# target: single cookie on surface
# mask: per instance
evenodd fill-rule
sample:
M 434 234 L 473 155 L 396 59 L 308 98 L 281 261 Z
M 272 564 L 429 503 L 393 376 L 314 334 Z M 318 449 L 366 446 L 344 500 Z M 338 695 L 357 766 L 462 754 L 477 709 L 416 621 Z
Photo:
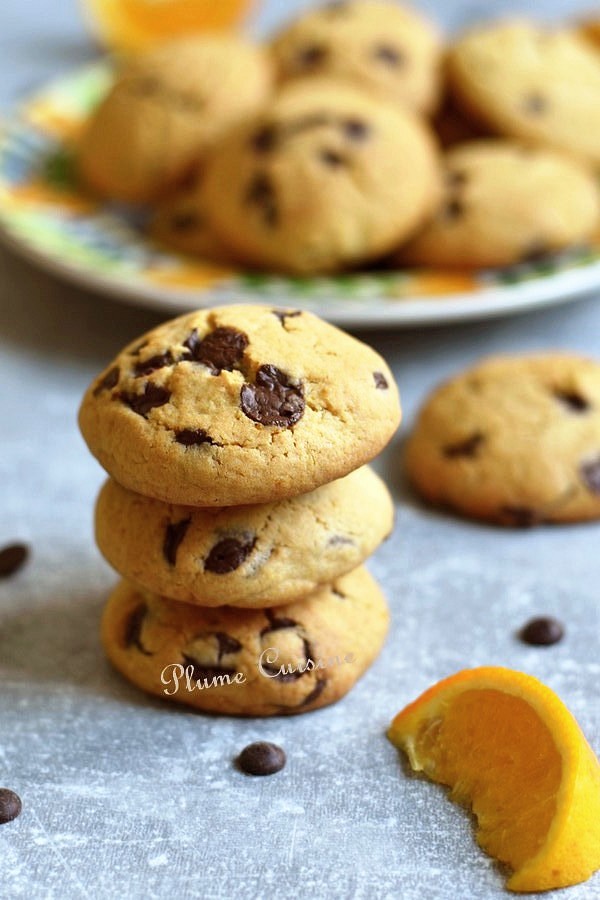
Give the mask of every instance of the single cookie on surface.
M 585 41 L 570 31 L 552 31 L 530 22 L 517 20 L 481 25 L 468 32 L 450 49 L 448 59 L 448 74 L 453 95 L 458 105 L 497 133 L 522 139 L 568 152 L 597 166 L 600 162 L 600 57 Z
M 406 463 L 410 479 L 427 500 L 452 507 L 465 515 L 514 526 L 527 526 L 542 522 L 572 522 L 600 518 L 600 363 L 574 356 L 551 354 L 531 357 L 492 357 L 437 388 L 423 406 L 407 446 Z
M 401 104 L 423 113 L 430 112 L 437 103 L 440 81 L 441 39 L 434 25 L 414 9 L 381 0 L 348 0 L 348 2 L 333 2 L 305 13 L 276 36 L 271 46 L 279 77 L 283 80 L 324 76 L 346 81 L 396 104 Z
M 360 565 L 390 533 L 393 525 L 393 504 L 385 484 L 366 466 L 310 493 L 276 503 L 221 509 L 203 509 L 169 505 L 126 490 L 110 479 L 105 483 L 96 505 L 96 541 L 105 558 L 121 575 L 149 590 L 180 601 L 211 607 L 226 605 L 254 608 L 273 606 L 303 597 Z
M 490 139 L 458 145 L 447 152 L 445 159 L 445 196 L 437 216 L 398 253 L 398 262 L 418 265 L 467 268 L 508 266 L 540 257 L 589 240 L 600 226 L 600 189 L 594 176 L 577 162 L 552 150 L 525 146 L 512 141 Z
M 395 108 L 351 87 L 339 83 L 310 80 L 289 85 L 258 118 L 227 135 L 207 164 L 205 179 L 206 206 L 217 234 L 247 265 L 291 273 L 316 274 L 357 266 L 387 253 L 417 230 L 435 208 L 440 196 L 439 161 L 432 133 L 409 111 Z
M 310 313 L 239 304 L 198 311 L 162 324 L 125 348 L 87 390 L 79 414 L 80 429 L 92 453 L 115 480 L 132 491 L 170 503 L 192 506 L 227 506 L 269 502 L 304 493 L 351 472 L 377 455 L 391 438 L 400 420 L 399 396 L 390 369 L 374 350 Z
M 142 591 L 123 580 L 112 594 L 103 614 L 102 641 L 109 660 L 125 677 L 146 692 L 208 712 L 232 715 L 261 716 L 303 713 L 333 703 L 346 694 L 378 656 L 388 629 L 389 611 L 379 587 L 367 571 L 361 567 L 300 602 L 273 609 L 245 610 L 227 607 L 211 609 L 176 602 Z
M 82 178 L 89 187 L 101 195 L 128 202 L 149 202 L 165 194 L 189 173 L 223 132 L 255 111 L 266 101 L 272 86 L 271 65 L 264 51 L 234 36 L 213 34 L 178 38 L 136 57 L 129 62 L 106 97 L 92 114 L 82 136 L 79 151 L 79 167 Z

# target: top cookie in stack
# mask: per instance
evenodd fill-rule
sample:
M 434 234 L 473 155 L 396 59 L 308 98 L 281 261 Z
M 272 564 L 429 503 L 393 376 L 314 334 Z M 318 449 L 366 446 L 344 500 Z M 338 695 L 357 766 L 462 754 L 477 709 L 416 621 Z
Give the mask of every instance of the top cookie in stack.
M 275 310 L 269 307 L 232 305 L 185 315 L 159 326 L 125 348 L 86 393 L 80 410 L 79 425 L 89 448 L 109 474 L 124 487 L 163 502 L 205 507 L 268 503 L 305 493 L 351 472 L 377 455 L 389 441 L 400 421 L 399 396 L 392 376 L 383 359 L 371 348 L 308 312 Z

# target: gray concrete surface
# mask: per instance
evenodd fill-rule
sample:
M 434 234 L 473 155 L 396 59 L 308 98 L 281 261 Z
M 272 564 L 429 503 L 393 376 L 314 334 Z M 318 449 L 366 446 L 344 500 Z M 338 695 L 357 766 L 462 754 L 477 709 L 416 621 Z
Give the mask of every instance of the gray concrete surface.
M 1 508 L 0 545 L 19 537 L 33 544 L 31 563 L 17 576 L 0 584 L 0 784 L 16 789 L 24 799 L 21 819 L 0 829 L 0 897 L 69 900 L 84 898 L 202 898 L 206 900 L 249 900 L 253 898 L 392 898 L 398 900 L 479 900 L 504 897 L 502 871 L 474 846 L 470 817 L 447 801 L 441 788 L 407 776 L 383 732 L 394 713 L 436 679 L 468 665 L 501 664 L 529 671 L 556 689 L 577 716 L 593 746 L 600 751 L 599 525 L 509 532 L 467 523 L 423 509 L 405 488 L 397 464 L 398 450 L 420 402 L 432 384 L 487 352 L 558 348 L 600 355 L 600 297 L 533 315 L 447 329 L 369 334 L 368 339 L 389 358 L 401 386 L 405 410 L 404 429 L 380 462 L 398 501 L 397 528 L 369 565 L 384 586 L 393 610 L 393 631 L 376 665 L 345 700 L 332 708 L 294 719 L 246 720 L 208 718 L 147 699 L 110 671 L 98 645 L 98 618 L 114 576 L 92 544 L 91 511 L 103 474 L 87 452 L 74 424 L 77 406 L 87 383 L 123 344 L 158 321 L 155 316 L 64 285 L 1 250 L 0 259 Z M 0 10 L 0 108 L 5 110 L 26 90 L 92 55 L 72 2 L 3 0 Z M 248 779 L 233 769 L 231 760 L 248 741 L 270 739 L 287 748 L 287 769 L 270 779 Z M 567 624 L 566 641 L 549 650 L 523 647 L 514 631 L 533 613 L 554 613 Z M 452 25 L 474 14 L 509 9 L 508 4 L 431 3 Z M 600 876 L 564 895 L 571 900 L 600 899 Z M 537 3 L 537 12 L 573 12 L 576 3 Z M 284 4 L 271 2 L 266 14 L 280 18 Z

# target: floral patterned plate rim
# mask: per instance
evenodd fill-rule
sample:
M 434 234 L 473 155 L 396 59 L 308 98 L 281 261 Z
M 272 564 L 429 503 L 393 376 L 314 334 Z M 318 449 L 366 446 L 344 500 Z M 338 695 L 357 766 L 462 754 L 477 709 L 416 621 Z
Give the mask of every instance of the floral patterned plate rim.
M 48 85 L 24 102 L 0 130 L 0 234 L 5 242 L 34 263 L 66 279 L 121 300 L 174 314 L 203 306 L 229 302 L 263 302 L 309 309 L 341 325 L 361 327 L 432 325 L 508 314 L 570 301 L 600 288 L 600 243 L 509 269 L 474 273 L 433 271 L 377 271 L 318 278 L 291 278 L 236 271 L 167 251 L 150 241 L 144 231 L 144 216 L 130 209 L 93 200 L 79 188 L 75 175 L 74 148 L 83 120 L 111 83 L 111 67 L 106 61 L 86 66 Z

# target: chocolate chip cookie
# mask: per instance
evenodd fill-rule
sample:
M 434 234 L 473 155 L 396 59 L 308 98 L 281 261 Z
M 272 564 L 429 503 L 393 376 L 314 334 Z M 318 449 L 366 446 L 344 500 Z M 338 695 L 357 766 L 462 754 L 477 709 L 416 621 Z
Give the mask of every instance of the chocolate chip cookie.
M 278 34 L 273 41 L 272 50 L 279 76 L 283 80 L 324 76 L 346 81 L 394 103 L 406 105 L 419 112 L 430 112 L 437 102 L 440 80 L 440 56 L 441 42 L 437 30 L 430 21 L 412 8 L 378 0 L 348 0 L 348 2 L 333 2 L 308 11 Z
M 311 274 L 330 272 L 362 264 L 388 253 L 404 239 L 412 235 L 433 211 L 441 193 L 438 157 L 432 133 L 411 113 L 378 100 L 347 85 L 313 79 L 292 84 L 256 119 L 226 136 L 207 165 L 205 176 L 206 205 L 217 236 L 247 265 L 286 273 Z
M 600 56 L 585 41 L 572 31 L 550 30 L 532 22 L 515 20 L 477 26 L 462 37 L 449 51 L 448 74 L 452 91 L 457 103 L 470 115 L 480 120 L 495 133 L 519 138 L 565 151 L 597 166 L 600 162 Z
M 470 268 L 509 266 L 524 261 L 530 261 L 591 239 L 600 224 L 600 193 L 597 181 L 591 173 L 577 162 L 550 149 L 528 147 L 513 141 L 491 139 L 458 145 L 445 155 L 445 195 L 438 214 L 418 236 L 401 249 L 397 259 L 400 264 Z
M 96 540 L 107 561 L 122 575 L 149 590 L 176 600 L 207 606 L 229 605 L 252 608 L 274 606 L 306 595 L 360 565 L 390 533 L 393 525 L 393 505 L 385 484 L 366 466 L 341 479 L 295 498 L 269 504 L 221 509 L 204 509 L 168 505 L 124 489 L 111 479 L 106 482 L 96 504 Z
M 468 516 L 514 526 L 527 526 L 542 522 L 573 522 L 600 518 L 600 363 L 570 355 L 553 354 L 529 357 L 492 357 L 439 387 L 425 403 L 407 446 L 406 463 L 409 475 L 419 492 L 431 502 L 447 505 Z
M 400 420 L 399 396 L 392 375 L 384 360 L 371 348 L 308 312 L 241 305 L 198 311 L 162 324 L 126 347 L 91 385 L 84 397 L 79 416 L 81 430 L 89 448 L 109 474 L 127 489 L 165 502 L 190 506 L 227 506 L 270 502 L 303 493 L 349 473 L 377 455 L 391 438 Z
M 272 67 L 264 51 L 234 36 L 209 34 L 175 39 L 130 60 L 103 101 L 93 113 L 84 131 L 79 149 L 79 167 L 82 179 L 93 190 L 103 196 L 129 202 L 149 202 L 166 193 L 196 165 L 223 132 L 258 109 L 269 95 L 272 85 Z
M 183 703 L 203 711 L 232 715 L 262 716 L 303 713 L 333 703 L 346 694 L 377 657 L 388 629 L 389 613 L 379 587 L 365 569 L 359 568 L 300 602 L 272 609 L 246 610 L 228 608 L 210 609 L 171 601 L 138 589 L 124 580 L 110 597 L 102 621 L 102 640 L 109 659 L 124 676 L 145 691 L 171 701 Z

